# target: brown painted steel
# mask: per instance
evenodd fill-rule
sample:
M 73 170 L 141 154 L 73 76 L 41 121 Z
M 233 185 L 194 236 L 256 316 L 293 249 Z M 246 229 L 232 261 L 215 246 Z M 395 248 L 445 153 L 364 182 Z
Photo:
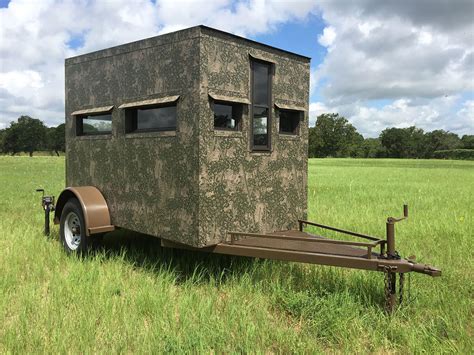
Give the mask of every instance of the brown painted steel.
M 109 210 L 106 202 L 101 192 L 96 187 L 90 186 L 82 186 L 78 187 L 67 187 L 60 195 L 56 207 L 54 220 L 55 224 L 59 223 L 62 210 L 67 201 L 72 197 L 77 198 L 81 204 L 85 220 L 86 231 L 86 235 L 108 232 L 114 230 L 114 227 L 111 223 Z
M 311 252 L 336 255 L 360 257 L 367 257 L 368 253 L 367 248 L 355 248 L 351 246 L 338 244 L 334 245 L 331 243 L 324 243 L 327 242 L 331 242 L 332 240 L 316 236 L 309 235 L 305 238 L 301 238 L 285 236 L 280 236 L 281 239 L 258 237 L 251 237 L 233 242 L 235 243 L 230 245 L 252 246 L 263 247 L 271 249 L 280 249 Z
M 359 233 L 346 230 L 334 227 L 321 224 L 313 222 L 302 220 L 298 220 L 300 225 L 300 230 L 302 230 L 304 224 L 305 225 L 310 225 L 325 229 L 334 231 L 350 235 L 359 237 L 370 240 L 376 241 L 380 241 L 384 242 L 384 241 L 378 238 L 371 236 Z
M 269 239 L 260 235 L 218 244 L 214 246 L 201 248 L 195 248 L 162 239 L 162 246 L 167 247 L 192 250 L 222 254 L 288 261 L 350 268 L 384 272 L 388 268 L 394 273 L 417 272 L 433 276 L 441 276 L 441 271 L 427 265 L 417 264 L 412 261 L 403 259 L 389 259 L 377 253 L 368 254 L 366 250 L 349 245 L 314 243 L 314 239 L 323 237 L 312 235 L 308 233 L 295 230 L 272 233 Z M 274 238 L 276 234 L 282 238 Z
M 381 260 L 375 259 L 369 259 L 361 257 L 352 257 L 339 255 L 318 253 L 278 248 L 268 248 L 253 246 L 223 244 L 219 244 L 209 248 L 203 248 L 203 251 L 209 251 L 215 253 L 253 257 L 268 259 L 299 262 L 323 265 L 360 269 L 375 271 L 380 271 L 385 266 L 391 266 L 395 267 L 397 272 L 407 272 L 411 271 L 411 265 L 403 260 L 391 260 L 385 259 Z
M 232 236 L 250 236 L 262 238 L 277 239 L 282 239 L 289 240 L 287 239 L 298 240 L 308 242 L 324 243 L 331 244 L 336 244 L 357 246 L 372 247 L 377 246 L 381 242 L 385 242 L 382 240 L 377 240 L 373 243 L 359 242 L 336 240 L 328 239 L 318 236 L 308 234 L 304 236 L 293 236 L 294 232 L 299 232 L 297 231 L 283 231 L 279 232 L 276 232 L 272 234 L 242 233 L 243 232 L 228 232 Z
M 400 218 L 390 217 L 387 218 L 386 227 L 387 252 L 387 256 L 390 258 L 398 258 L 398 254 L 395 248 L 395 223 L 403 220 L 408 218 L 408 205 L 404 204 L 403 208 L 403 212 L 404 216 Z
M 387 247 L 387 252 L 390 257 L 395 257 L 396 253 L 395 248 L 395 227 L 394 223 L 388 220 L 386 224 Z
M 90 234 L 94 234 L 110 232 L 114 230 L 115 230 L 115 226 L 111 225 L 107 226 L 98 227 L 88 228 Z

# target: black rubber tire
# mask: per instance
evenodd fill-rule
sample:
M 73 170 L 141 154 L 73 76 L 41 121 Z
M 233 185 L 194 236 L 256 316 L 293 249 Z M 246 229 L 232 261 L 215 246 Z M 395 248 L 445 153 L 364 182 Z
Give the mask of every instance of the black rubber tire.
M 64 207 L 61 214 L 60 221 L 60 237 L 61 243 L 66 253 L 71 254 L 75 254 L 80 255 L 86 253 L 89 247 L 89 237 L 86 236 L 85 221 L 83 213 L 82 208 L 79 202 L 76 198 L 72 198 L 67 201 Z M 80 241 L 76 249 L 72 249 L 68 244 L 66 240 L 65 229 L 66 217 L 72 212 L 78 217 L 80 226 L 81 236 Z

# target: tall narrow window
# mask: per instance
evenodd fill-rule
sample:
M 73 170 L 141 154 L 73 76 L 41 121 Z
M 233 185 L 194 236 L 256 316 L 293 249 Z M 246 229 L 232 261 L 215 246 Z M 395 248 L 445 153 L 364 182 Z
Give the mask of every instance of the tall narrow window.
M 271 77 L 271 67 L 269 63 L 253 60 L 251 61 L 252 76 L 252 146 L 252 150 L 270 150 L 270 99 Z

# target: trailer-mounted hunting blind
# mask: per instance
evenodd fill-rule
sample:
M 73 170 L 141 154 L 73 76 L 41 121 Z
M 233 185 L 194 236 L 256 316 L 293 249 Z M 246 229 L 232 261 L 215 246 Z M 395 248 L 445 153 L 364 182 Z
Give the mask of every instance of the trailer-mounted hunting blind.
M 309 58 L 203 26 L 191 28 L 67 59 L 65 63 L 66 93 L 66 183 L 68 187 L 60 195 L 54 208 L 54 222 L 60 225 L 60 235 L 65 251 L 72 253 L 83 252 L 104 233 L 123 228 L 159 237 L 164 247 L 189 248 L 207 252 L 310 263 L 385 272 L 386 276 L 387 309 L 392 310 L 395 304 L 397 273 L 402 287 L 404 273 L 413 271 L 435 276 L 441 275 L 438 269 L 400 258 L 395 248 L 394 218 L 387 219 L 387 238 L 381 239 L 307 221 L 307 161 L 309 84 L 310 62 Z M 340 241 L 309 234 L 303 230 L 309 225 L 361 238 L 366 241 Z

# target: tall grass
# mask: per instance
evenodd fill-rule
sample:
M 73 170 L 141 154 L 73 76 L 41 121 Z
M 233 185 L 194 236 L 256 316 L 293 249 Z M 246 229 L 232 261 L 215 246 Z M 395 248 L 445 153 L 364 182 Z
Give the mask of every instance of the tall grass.
M 474 163 L 460 161 L 370 160 L 335 159 L 309 160 L 309 219 L 380 236 L 384 235 L 384 219 L 390 215 L 400 216 L 403 202 L 410 204 L 410 219 L 397 225 L 397 248 L 404 257 L 415 253 L 419 261 L 430 263 L 443 269 L 443 277 L 436 279 L 417 274 L 412 275 L 408 301 L 390 317 L 385 315 L 380 305 L 383 299 L 383 277 L 377 273 L 283 262 L 276 262 L 162 249 L 157 239 L 124 231 L 106 235 L 103 249 L 84 259 L 65 256 L 57 240 L 59 232 L 55 226 L 50 240 L 42 236 L 43 216 L 39 206 L 39 196 L 33 189 L 42 186 L 57 195 L 64 185 L 64 159 L 53 157 L 0 157 L 0 352 L 149 352 L 180 351 L 339 352 L 387 352 L 468 353 L 472 351 L 473 290 L 473 200 Z

